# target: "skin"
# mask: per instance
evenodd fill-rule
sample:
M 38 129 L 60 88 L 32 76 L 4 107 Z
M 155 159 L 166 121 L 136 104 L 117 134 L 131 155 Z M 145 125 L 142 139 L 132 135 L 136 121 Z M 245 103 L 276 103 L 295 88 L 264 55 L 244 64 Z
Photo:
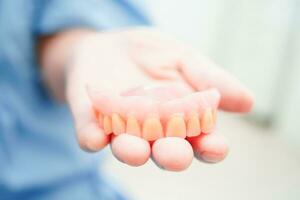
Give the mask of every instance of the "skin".
M 194 156 L 201 161 L 212 163 L 218 162 L 224 159 L 228 151 L 228 145 L 225 138 L 217 134 L 201 134 L 200 136 L 186 139 L 172 137 L 159 139 L 152 143 L 147 142 L 141 138 L 130 135 L 124 134 L 113 137 L 107 136 L 99 126 L 95 115 L 93 103 L 89 97 L 87 87 L 119 93 L 125 92 L 129 89 L 137 86 L 155 83 L 174 82 L 193 91 L 200 91 L 215 87 L 219 91 L 221 96 L 219 108 L 231 112 L 249 112 L 253 104 L 253 98 L 251 94 L 240 82 L 220 68 L 214 63 L 190 47 L 175 40 L 154 29 L 146 28 L 138 28 L 128 30 L 109 32 L 96 32 L 89 30 L 72 30 L 41 38 L 40 37 L 39 50 L 41 69 L 49 89 L 58 100 L 67 102 L 73 115 L 79 144 L 86 151 L 99 151 L 110 143 L 113 155 L 119 160 L 131 166 L 141 166 L 151 157 L 158 166 L 167 170 L 178 171 L 186 169 L 190 164 Z

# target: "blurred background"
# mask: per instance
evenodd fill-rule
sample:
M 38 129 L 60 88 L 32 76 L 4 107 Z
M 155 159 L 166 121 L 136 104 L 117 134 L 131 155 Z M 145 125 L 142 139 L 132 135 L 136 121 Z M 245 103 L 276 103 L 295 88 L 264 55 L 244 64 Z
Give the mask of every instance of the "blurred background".
M 227 159 L 220 164 L 210 165 L 194 161 L 192 165 L 187 171 L 180 173 L 166 172 L 158 169 L 150 161 L 144 167 L 134 168 L 125 166 L 111 157 L 105 167 L 116 179 L 120 179 L 129 194 L 140 200 L 195 200 L 204 199 L 215 200 L 219 199 L 226 200 L 300 200 L 300 126 L 297 118 L 300 111 L 300 0 L 179 0 L 175 1 L 169 0 L 148 0 L 149 9 L 154 21 L 160 28 L 178 38 L 189 43 L 214 60 L 241 80 L 254 92 L 256 99 L 256 104 L 253 112 L 247 116 L 240 116 L 232 114 L 221 113 L 219 119 L 218 132 L 225 135 L 231 142 L 231 150 Z

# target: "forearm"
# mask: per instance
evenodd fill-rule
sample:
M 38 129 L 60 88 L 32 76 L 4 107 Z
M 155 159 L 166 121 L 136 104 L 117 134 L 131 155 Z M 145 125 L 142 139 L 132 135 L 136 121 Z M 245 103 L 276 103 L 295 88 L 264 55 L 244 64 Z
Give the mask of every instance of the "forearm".
M 75 45 L 83 38 L 94 33 L 95 32 L 91 30 L 79 29 L 75 29 L 73 30 L 67 31 L 48 36 L 46 36 L 39 38 L 38 47 L 39 62 L 41 67 L 41 71 L 45 84 L 52 94 L 58 101 L 63 102 L 65 101 L 65 79 L 68 63 Z

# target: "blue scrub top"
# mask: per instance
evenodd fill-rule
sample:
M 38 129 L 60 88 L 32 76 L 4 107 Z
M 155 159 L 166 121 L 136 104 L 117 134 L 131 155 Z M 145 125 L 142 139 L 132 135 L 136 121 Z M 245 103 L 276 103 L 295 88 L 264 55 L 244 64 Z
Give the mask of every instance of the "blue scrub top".
M 102 153 L 84 153 L 78 146 L 76 139 L 72 120 L 69 111 L 65 105 L 60 105 L 51 100 L 43 86 L 36 61 L 35 45 L 37 36 L 53 33 L 74 27 L 91 27 L 101 30 L 136 25 L 145 25 L 150 23 L 145 16 L 141 0 L 0 0 L 0 199 L 106 199 L 123 199 L 112 184 L 98 171 Z

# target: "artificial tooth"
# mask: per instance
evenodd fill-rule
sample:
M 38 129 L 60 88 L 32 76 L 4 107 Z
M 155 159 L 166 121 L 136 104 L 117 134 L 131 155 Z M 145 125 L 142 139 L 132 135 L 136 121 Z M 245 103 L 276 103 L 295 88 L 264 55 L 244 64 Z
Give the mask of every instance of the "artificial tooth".
M 125 133 L 125 124 L 124 120 L 120 117 L 120 115 L 114 113 L 113 115 L 112 113 L 112 132 L 116 135 L 118 135 L 122 133 Z
M 126 133 L 138 136 L 142 135 L 141 134 L 141 129 L 137 119 L 134 117 L 130 116 L 127 118 L 126 127 Z
M 163 129 L 161 123 L 159 119 L 155 117 L 149 117 L 144 121 L 142 130 L 143 138 L 149 141 L 152 141 L 160 138 L 163 137 Z
M 195 113 L 193 114 L 191 114 L 187 122 L 187 136 L 190 137 L 196 136 L 200 134 L 201 132 L 201 128 L 200 126 L 199 115 Z
M 99 112 L 97 112 L 96 116 L 98 120 L 98 123 L 101 128 L 103 128 L 103 115 Z
M 112 133 L 112 122 L 110 117 L 108 116 L 104 116 L 103 119 L 103 126 L 104 132 L 105 134 L 109 134 Z
M 183 118 L 184 117 L 178 116 L 174 116 L 170 118 L 167 124 L 166 131 L 166 135 L 167 137 L 172 136 L 184 138 L 186 137 L 186 127 L 185 122 Z
M 201 131 L 205 133 L 209 133 L 213 131 L 214 126 L 214 122 L 212 110 L 210 109 L 206 109 L 200 121 L 201 125 Z

